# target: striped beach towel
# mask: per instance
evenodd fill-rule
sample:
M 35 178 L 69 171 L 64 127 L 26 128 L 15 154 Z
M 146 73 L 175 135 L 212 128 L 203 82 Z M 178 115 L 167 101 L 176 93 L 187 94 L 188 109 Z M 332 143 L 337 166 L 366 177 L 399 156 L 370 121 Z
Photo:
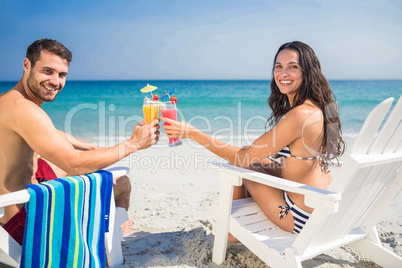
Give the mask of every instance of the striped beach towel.
M 61 178 L 38 184 L 30 184 L 27 188 L 30 193 L 30 200 L 26 205 L 27 216 L 22 251 L 21 267 L 105 267 L 105 244 L 104 237 L 109 225 L 110 201 L 113 183 L 112 173 L 104 171 L 99 171 L 86 175 Z

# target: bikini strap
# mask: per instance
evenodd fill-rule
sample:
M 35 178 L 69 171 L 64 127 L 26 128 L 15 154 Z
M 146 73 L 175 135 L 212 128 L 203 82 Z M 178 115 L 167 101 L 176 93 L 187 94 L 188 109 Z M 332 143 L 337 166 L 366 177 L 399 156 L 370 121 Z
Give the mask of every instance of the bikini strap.
M 280 150 L 274 158 L 281 157 L 286 158 L 291 157 L 302 160 L 314 160 L 323 156 L 325 155 L 323 154 L 313 157 L 301 157 L 293 155 L 290 150 L 289 146 L 287 146 Z
M 314 160 L 319 158 L 325 155 L 322 154 L 314 157 L 303 157 L 295 156 L 291 154 L 290 157 L 293 157 L 297 159 L 304 160 Z

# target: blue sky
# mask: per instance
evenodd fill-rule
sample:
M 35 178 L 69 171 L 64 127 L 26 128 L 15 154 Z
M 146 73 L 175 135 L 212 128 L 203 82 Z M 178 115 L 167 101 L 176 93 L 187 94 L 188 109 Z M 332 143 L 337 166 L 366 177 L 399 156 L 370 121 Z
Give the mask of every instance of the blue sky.
M 66 45 L 73 53 L 73 61 L 70 65 L 68 80 L 142 80 L 165 79 L 270 79 L 273 58 L 279 46 L 288 41 L 300 40 L 310 45 L 319 57 L 324 74 L 330 79 L 402 79 L 401 63 L 402 59 L 402 0 L 337 0 L 333 1 L 315 0 L 260 1 L 216 0 L 197 1 L 183 0 L 156 1 L 116 0 L 111 1 L 97 0 L 31 1 L 23 0 L 0 0 L 0 81 L 15 81 L 20 79 L 27 46 L 37 39 L 48 38 L 56 39 Z

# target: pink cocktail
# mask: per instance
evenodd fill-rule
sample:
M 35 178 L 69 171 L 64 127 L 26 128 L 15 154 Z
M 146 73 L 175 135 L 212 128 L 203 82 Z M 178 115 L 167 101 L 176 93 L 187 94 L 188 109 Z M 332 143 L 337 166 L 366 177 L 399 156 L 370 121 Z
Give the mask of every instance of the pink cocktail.
M 169 101 L 167 102 L 163 102 L 160 109 L 163 117 L 166 117 L 173 120 L 177 120 L 177 110 L 176 106 L 174 102 Z M 181 140 L 178 138 L 174 139 L 169 139 L 169 146 L 172 147 L 177 146 L 182 144 Z M 166 125 L 169 125 L 169 123 L 165 122 Z

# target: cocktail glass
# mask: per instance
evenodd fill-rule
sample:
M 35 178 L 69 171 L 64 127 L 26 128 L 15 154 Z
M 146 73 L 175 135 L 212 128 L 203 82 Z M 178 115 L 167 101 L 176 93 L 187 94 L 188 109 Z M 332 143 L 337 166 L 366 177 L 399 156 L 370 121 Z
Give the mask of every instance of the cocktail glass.
M 143 110 L 145 122 L 147 124 L 151 123 L 152 121 L 158 117 L 160 102 L 158 101 L 154 101 L 147 98 L 144 98 L 143 106 Z
M 167 102 L 162 102 L 161 105 L 161 112 L 163 117 L 166 117 L 173 120 L 177 120 L 177 108 L 174 102 L 169 101 Z M 178 146 L 182 144 L 181 140 L 178 138 L 174 138 L 176 139 L 169 139 L 169 146 L 171 147 Z M 169 123 L 165 122 L 166 125 L 169 125 Z

